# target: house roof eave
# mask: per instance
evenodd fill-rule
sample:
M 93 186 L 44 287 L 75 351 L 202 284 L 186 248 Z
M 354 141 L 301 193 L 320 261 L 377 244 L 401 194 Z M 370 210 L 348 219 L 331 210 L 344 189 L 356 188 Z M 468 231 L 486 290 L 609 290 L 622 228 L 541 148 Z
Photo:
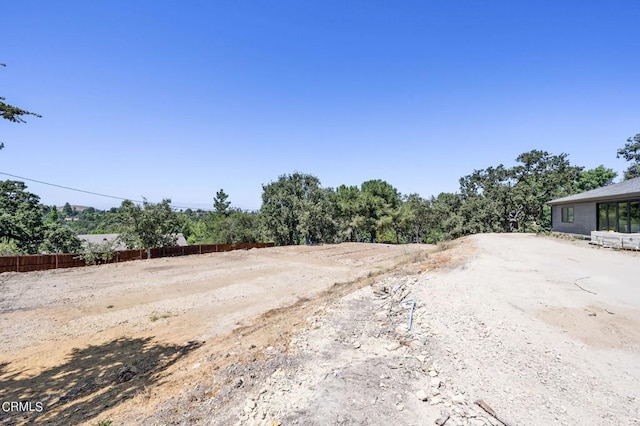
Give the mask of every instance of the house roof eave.
M 567 197 L 555 200 L 550 201 L 546 204 L 552 205 L 569 204 L 583 203 L 596 202 L 602 202 L 625 201 L 640 198 L 640 192 L 632 193 L 616 195 L 604 196 L 596 197 L 598 196 L 583 198 L 577 197 L 575 198 L 571 197 Z

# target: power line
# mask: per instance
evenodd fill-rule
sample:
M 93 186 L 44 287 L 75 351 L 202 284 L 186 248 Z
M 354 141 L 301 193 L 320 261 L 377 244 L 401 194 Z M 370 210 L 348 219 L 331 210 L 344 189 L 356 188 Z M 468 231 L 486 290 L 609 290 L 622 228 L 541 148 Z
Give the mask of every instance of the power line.
M 128 200 L 137 203 L 143 203 L 143 200 L 133 200 L 129 198 L 125 198 L 91 191 L 74 188 L 66 186 L 38 180 L 15 175 L 3 172 L 0 172 L 0 175 L 3 175 L 28 181 L 46 185 L 68 190 L 78 192 L 89 194 L 97 196 L 125 201 Z M 173 208 L 185 209 L 189 209 L 191 207 L 180 206 L 171 204 Z M 207 209 L 199 209 L 202 210 L 209 210 Z
M 131 199 L 114 196 L 99 193 L 91 191 L 84 190 L 78 189 L 56 184 L 46 182 L 38 180 L 19 176 L 3 172 L 0 172 L 0 174 L 12 177 L 42 184 L 56 187 L 73 191 L 85 193 L 98 196 L 115 199 L 122 200 L 122 201 Z M 130 200 L 135 202 L 141 202 L 143 201 L 137 200 Z

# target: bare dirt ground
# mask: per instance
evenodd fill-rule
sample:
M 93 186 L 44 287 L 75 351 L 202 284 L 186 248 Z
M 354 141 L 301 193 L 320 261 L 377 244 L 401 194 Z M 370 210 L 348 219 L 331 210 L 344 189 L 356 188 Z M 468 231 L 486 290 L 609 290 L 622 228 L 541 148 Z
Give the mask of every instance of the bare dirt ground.
M 379 274 L 426 250 L 428 246 L 401 246 L 357 244 L 327 246 L 275 248 L 139 261 L 93 267 L 25 273 L 0 274 L 0 399 L 4 402 L 20 401 L 41 402 L 44 408 L 41 413 L 35 410 L 22 416 L 5 410 L 0 411 L 0 425 L 33 421 L 38 423 L 75 424 L 101 417 L 101 413 L 148 389 L 169 395 L 175 383 L 165 378 L 192 352 L 216 336 L 221 336 L 238 327 L 240 321 L 249 320 L 272 309 L 290 305 L 303 298 L 312 298 L 337 283 L 347 283 L 369 275 Z
M 110 419 L 114 425 L 214 424 L 299 425 L 353 424 L 452 425 L 640 425 L 640 287 L 636 284 L 640 263 L 639 253 L 615 252 L 547 237 L 497 234 L 468 237 L 444 247 L 345 244 L 334 246 L 278 248 L 136 262 L 72 270 L 0 275 L 0 387 L 3 401 L 42 401 L 44 410 L 19 413 L 0 411 L 0 424 L 97 424 Z

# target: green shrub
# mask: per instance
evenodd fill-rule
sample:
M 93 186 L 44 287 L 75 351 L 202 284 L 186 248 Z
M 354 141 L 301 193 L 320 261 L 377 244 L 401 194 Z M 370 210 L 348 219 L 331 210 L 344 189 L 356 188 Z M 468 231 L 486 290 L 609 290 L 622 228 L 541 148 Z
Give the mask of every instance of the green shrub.
M 110 262 L 115 257 L 116 253 L 115 249 L 117 242 L 115 241 L 105 241 L 101 243 L 95 243 L 87 242 L 84 247 L 84 252 L 79 255 L 78 258 L 82 259 L 89 265 L 101 264 Z

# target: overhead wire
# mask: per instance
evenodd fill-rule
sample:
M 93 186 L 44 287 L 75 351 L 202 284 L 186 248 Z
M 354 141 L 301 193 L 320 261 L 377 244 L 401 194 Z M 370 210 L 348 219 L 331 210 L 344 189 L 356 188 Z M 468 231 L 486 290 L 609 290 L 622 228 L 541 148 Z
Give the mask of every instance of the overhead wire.
M 135 200 L 128 198 L 121 197 L 80 189 L 39 180 L 16 175 L 4 172 L 0 172 L 0 175 L 3 175 L 15 178 L 46 185 L 68 190 L 108 198 L 124 201 L 128 200 L 137 203 L 143 203 L 143 200 Z M 177 209 L 193 209 L 192 207 L 188 207 L 171 204 L 172 208 Z M 198 209 L 201 210 L 211 210 L 209 209 Z

